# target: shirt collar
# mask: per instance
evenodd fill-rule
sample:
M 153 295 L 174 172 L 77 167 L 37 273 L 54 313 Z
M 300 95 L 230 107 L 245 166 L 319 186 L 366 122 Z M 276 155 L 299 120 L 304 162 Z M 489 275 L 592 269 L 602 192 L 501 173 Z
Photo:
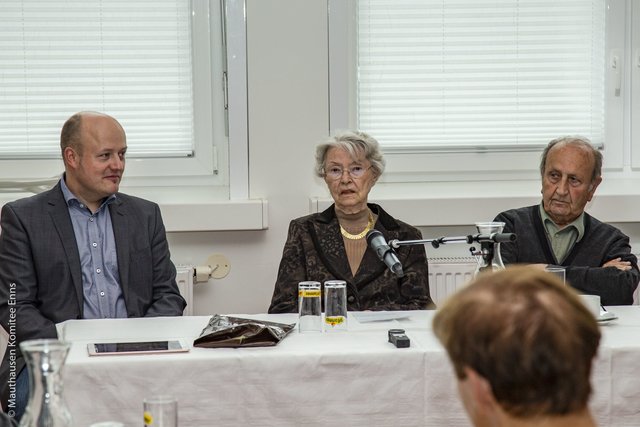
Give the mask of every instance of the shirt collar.
M 564 227 L 562 229 L 573 227 L 577 231 L 578 235 L 576 241 L 580 241 L 584 235 L 584 218 L 585 214 L 584 210 L 575 220 L 568 224 Z M 561 228 L 555 223 L 544 209 L 542 202 L 539 206 L 539 209 L 543 225 L 546 229 L 548 223 L 552 224 L 558 231 Z
M 73 203 L 75 203 L 84 205 L 73 193 L 67 186 L 65 181 L 66 177 L 66 173 L 63 174 L 60 180 L 60 184 L 63 195 L 68 207 Z M 103 206 L 107 205 L 113 202 L 116 198 L 116 194 L 113 194 L 108 197 L 104 199 L 99 209 L 99 210 L 103 208 Z

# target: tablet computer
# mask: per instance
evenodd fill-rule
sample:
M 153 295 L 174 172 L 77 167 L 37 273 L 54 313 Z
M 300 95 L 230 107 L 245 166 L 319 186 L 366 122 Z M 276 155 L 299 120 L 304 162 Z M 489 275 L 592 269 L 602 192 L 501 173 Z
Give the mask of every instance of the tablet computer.
M 89 343 L 87 347 L 89 355 L 93 356 L 106 355 L 124 355 L 139 354 L 162 353 L 187 352 L 190 349 L 179 340 L 162 340 L 158 341 L 128 342 L 102 343 Z

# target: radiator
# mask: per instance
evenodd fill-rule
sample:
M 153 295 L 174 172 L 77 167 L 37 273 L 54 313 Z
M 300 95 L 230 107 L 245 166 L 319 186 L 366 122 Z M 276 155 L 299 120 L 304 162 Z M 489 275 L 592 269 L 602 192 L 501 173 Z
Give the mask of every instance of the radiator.
M 448 297 L 464 286 L 472 279 L 477 264 L 474 257 L 442 257 L 438 258 L 429 258 L 429 278 L 430 294 L 432 299 L 437 306 L 441 305 Z M 176 279 L 180 293 L 188 304 L 182 315 L 193 315 L 193 300 L 194 270 L 193 266 L 176 266 L 177 274 Z M 640 285 L 634 294 L 634 303 L 639 304 L 638 295 L 640 291 Z
M 470 257 L 452 257 L 448 258 L 429 258 L 429 277 L 430 295 L 437 307 L 449 296 L 461 288 L 472 279 L 477 264 L 474 258 Z M 634 292 L 633 304 L 640 305 L 640 284 Z M 640 259 L 640 253 L 635 255 Z
M 437 307 L 444 302 L 447 297 L 451 295 L 464 286 L 472 279 L 477 263 L 473 257 L 450 257 L 446 258 L 429 258 L 429 277 L 430 295 Z
M 176 281 L 181 295 L 187 303 L 187 305 L 182 315 L 189 316 L 193 315 L 193 297 L 194 275 L 194 268 L 191 266 L 176 266 Z

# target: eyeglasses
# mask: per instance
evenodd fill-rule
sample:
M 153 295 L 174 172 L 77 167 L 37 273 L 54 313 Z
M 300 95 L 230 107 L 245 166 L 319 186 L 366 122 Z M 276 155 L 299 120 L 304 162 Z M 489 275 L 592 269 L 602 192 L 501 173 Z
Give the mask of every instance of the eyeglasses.
M 341 178 L 345 171 L 353 178 L 360 178 L 364 175 L 366 171 L 373 166 L 365 167 L 358 165 L 354 165 L 345 170 L 340 167 L 336 166 L 332 166 L 324 171 L 325 176 L 333 180 L 337 180 Z

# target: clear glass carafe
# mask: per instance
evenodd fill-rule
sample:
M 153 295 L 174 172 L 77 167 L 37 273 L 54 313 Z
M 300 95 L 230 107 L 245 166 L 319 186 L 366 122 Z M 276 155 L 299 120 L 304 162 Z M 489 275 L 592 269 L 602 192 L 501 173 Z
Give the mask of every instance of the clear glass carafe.
M 491 236 L 498 233 L 502 233 L 505 223 L 503 222 L 477 222 L 475 225 L 481 238 L 478 242 L 481 244 L 481 250 L 479 253 L 475 253 L 477 262 L 477 266 L 474 275 L 478 274 L 485 271 L 492 271 L 506 268 L 505 267 L 501 257 L 500 248 L 500 243 L 496 242 L 491 239 Z
M 29 376 L 29 398 L 25 412 L 20 422 L 19 427 L 67 427 L 72 425 L 71 416 L 62 396 L 63 385 L 62 378 L 62 370 L 70 347 L 69 343 L 52 339 L 26 340 L 19 345 L 26 363 Z

